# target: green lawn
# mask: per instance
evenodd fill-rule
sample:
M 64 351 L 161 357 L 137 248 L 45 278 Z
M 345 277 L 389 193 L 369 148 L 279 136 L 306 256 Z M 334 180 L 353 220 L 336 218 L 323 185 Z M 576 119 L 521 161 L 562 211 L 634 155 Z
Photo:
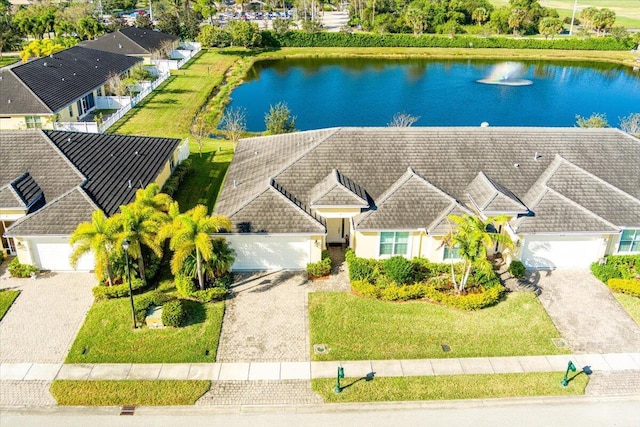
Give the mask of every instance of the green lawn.
M 564 374 L 557 372 L 539 373 L 476 375 L 414 377 L 379 377 L 368 381 L 363 378 L 346 378 L 340 382 L 343 387 L 342 393 L 334 393 L 336 379 L 312 379 L 312 387 L 327 403 L 435 400 L 468 399 L 537 396 L 583 395 L 589 378 L 583 372 L 572 379 L 567 387 L 560 385 Z
M 614 296 L 634 320 L 640 326 L 640 298 L 635 297 L 627 295 L 620 293 L 613 293 Z
M 4 67 L 5 66 L 10 65 L 20 60 L 20 58 L 16 56 L 9 56 L 3 55 L 5 56 L 0 57 L 0 67 Z
M 55 380 L 50 389 L 51 393 L 59 405 L 68 406 L 113 406 L 132 405 L 159 406 L 192 405 L 205 393 L 210 389 L 210 381 L 184 380 L 186 381 L 168 380 L 147 381 L 137 380 L 129 380 L 111 381 L 107 380 L 97 381 Z
M 168 363 L 215 362 L 225 302 L 202 304 L 195 302 L 188 302 L 188 310 L 189 316 L 183 327 L 159 329 L 140 328 L 136 330 L 132 330 L 131 309 L 128 297 L 103 301 L 96 301 L 91 308 L 66 358 L 66 363 Z M 86 348 L 86 354 L 82 354 Z
M 0 321 L 2 319 L 13 303 L 20 293 L 20 291 L 16 290 L 0 290 Z
M 208 51 L 200 54 L 188 64 L 180 70 L 172 71 L 172 76 L 157 89 L 108 130 L 112 133 L 181 138 L 190 137 L 190 129 L 191 123 L 196 114 L 206 102 L 216 87 L 222 83 L 226 72 L 238 58 L 237 56 L 220 54 L 214 51 Z
M 327 344 L 330 350 L 328 354 L 313 356 L 313 360 L 364 360 L 477 357 L 552 354 L 566 354 L 567 350 L 556 348 L 550 340 L 560 335 L 533 293 L 509 293 L 505 300 L 495 306 L 473 312 L 460 311 L 425 302 L 394 303 L 362 298 L 349 293 L 323 292 L 309 294 L 309 308 L 311 344 Z M 443 352 L 441 344 L 450 346 L 451 352 Z

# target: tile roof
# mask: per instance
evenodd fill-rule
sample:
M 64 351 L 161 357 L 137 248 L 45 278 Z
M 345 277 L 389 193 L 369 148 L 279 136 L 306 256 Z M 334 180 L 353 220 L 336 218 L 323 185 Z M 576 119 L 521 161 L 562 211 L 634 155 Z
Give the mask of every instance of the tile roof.
M 13 208 L 18 209 L 25 209 L 26 207 L 23 201 L 13 189 L 10 185 L 5 185 L 0 188 L 0 208 L 9 209 Z
M 310 199 L 310 205 L 315 207 L 324 206 L 330 207 L 340 206 L 369 207 L 366 192 L 357 184 L 339 172 L 335 168 L 331 173 L 311 190 Z
M 40 99 L 35 95 L 31 89 L 11 71 L 10 67 L 2 67 L 0 70 L 0 114 L 5 115 L 29 115 L 52 114 L 51 109 Z
M 598 219 L 598 214 L 592 213 L 598 226 L 584 225 L 585 230 L 599 228 L 609 230 L 610 226 L 601 226 L 601 219 L 619 226 L 632 223 L 640 228 L 640 218 L 635 213 L 636 202 L 640 201 L 640 140 L 615 129 L 474 127 L 429 128 L 411 127 L 407 128 L 338 128 L 240 140 L 215 209 L 218 214 L 241 213 L 242 208 L 248 201 L 265 191 L 271 176 L 298 200 L 310 201 L 334 169 L 358 184 L 380 210 L 365 217 L 382 218 L 377 226 L 394 228 L 414 225 L 417 221 L 415 211 L 426 207 L 408 188 L 424 192 L 427 186 L 414 177 L 407 180 L 407 190 L 398 189 L 398 195 L 388 199 L 388 209 L 395 203 L 397 210 L 394 215 L 383 213 L 381 201 L 410 167 L 421 180 L 461 203 L 444 207 L 437 223 L 429 224 L 432 233 L 439 233 L 446 229 L 446 212 L 463 212 L 472 205 L 468 195 L 473 190 L 479 204 L 495 210 L 537 206 L 556 219 L 538 223 L 536 232 L 556 230 L 556 224 L 565 224 L 567 230 L 580 230 L 582 216 L 572 216 L 574 203 L 589 205 L 584 189 L 581 198 L 570 192 L 579 190 L 566 181 L 573 179 L 570 174 L 559 175 L 551 184 L 566 196 L 547 195 L 547 182 L 562 162 L 570 163 L 595 179 L 593 188 L 622 204 L 620 210 L 628 209 L 633 213 Z M 549 200 L 572 207 L 568 210 L 550 209 Z M 486 177 L 486 182 L 477 182 L 480 172 Z M 539 212 L 534 212 L 536 221 L 540 221 Z
M 0 157 L 2 164 L 0 171 L 0 208 L 16 207 L 16 197 L 6 191 L 10 186 L 13 193 L 21 192 L 30 201 L 37 195 L 36 185 L 42 190 L 44 207 L 32 213 L 20 221 L 13 224 L 8 231 L 12 235 L 56 234 L 63 235 L 77 226 L 79 217 L 90 219 L 90 212 L 99 207 L 109 215 L 114 214 L 122 204 L 128 203 L 134 199 L 136 190 L 154 181 L 163 169 L 180 142 L 176 139 L 96 134 L 42 130 L 6 131 L 0 133 Z M 67 209 L 67 217 L 61 218 L 57 212 L 47 213 L 49 209 L 63 209 Z M 80 192 L 84 200 L 79 203 L 67 202 L 80 200 L 75 192 Z M 11 183 L 16 182 L 16 177 L 24 177 L 14 188 Z M 87 218 L 86 214 L 91 204 Z
M 148 55 L 161 48 L 165 41 L 175 42 L 181 39 L 176 36 L 158 31 L 143 28 L 133 27 L 126 27 L 126 28 L 110 33 L 104 35 L 94 40 L 82 42 L 81 45 L 90 48 L 115 53 L 127 55 Z
M 43 110 L 42 103 L 46 108 L 46 112 L 55 112 L 66 106 L 106 83 L 110 74 L 115 73 L 121 74 L 132 67 L 143 59 L 78 46 L 74 46 L 46 57 L 35 59 L 26 63 L 8 67 L 2 70 L 3 78 L 0 82 L 0 114 L 27 114 L 37 107 Z M 21 81 L 28 91 L 16 84 L 14 76 Z M 13 76 L 4 78 L 8 74 L 13 74 Z M 34 95 L 29 97 L 29 92 Z
M 44 200 L 44 195 L 41 189 L 29 173 L 27 171 L 10 184 L 13 189 L 20 200 L 22 205 L 26 208 L 30 208 L 40 200 Z
M 516 195 L 508 189 L 492 180 L 480 171 L 476 177 L 467 188 L 469 198 L 475 207 L 484 214 L 490 216 L 504 214 L 522 214 L 527 213 L 528 209 Z

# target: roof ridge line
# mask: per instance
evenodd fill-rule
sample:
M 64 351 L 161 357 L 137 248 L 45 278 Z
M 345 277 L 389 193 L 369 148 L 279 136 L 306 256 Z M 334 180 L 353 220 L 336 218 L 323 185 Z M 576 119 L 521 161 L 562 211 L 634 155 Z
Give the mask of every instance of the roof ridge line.
M 234 215 L 259 197 L 267 191 L 269 190 L 270 184 L 263 189 L 247 200 L 247 202 L 242 204 L 235 210 L 226 216 L 230 217 Z
M 325 138 L 320 138 L 318 142 L 313 145 L 308 149 L 301 154 L 296 158 L 284 166 L 274 173 L 274 174 L 270 177 L 274 179 L 292 166 L 312 151 L 316 149 L 319 145 L 326 141 L 327 139 L 335 134 L 343 128 L 341 127 L 333 128 L 333 132 L 331 132 L 324 137 Z M 319 129 L 321 130 L 305 131 L 299 133 L 312 132 L 316 132 L 318 133 L 328 129 Z
M 8 72 L 9 72 L 19 81 L 21 85 L 25 87 L 30 94 L 42 105 L 52 113 L 50 114 L 55 114 L 52 108 L 48 105 L 38 96 L 36 94 L 17 74 L 13 72 L 13 68 L 17 68 L 15 67 L 10 67 L 12 68 L 8 68 Z M 18 67 L 22 65 L 27 64 L 25 63 L 23 64 L 18 65 Z
M 315 223 L 325 227 L 325 225 L 317 218 L 312 214 L 305 209 L 302 208 L 302 206 L 308 207 L 301 202 L 299 200 L 296 196 L 291 193 L 287 191 L 300 205 L 297 204 L 292 200 L 284 194 L 283 194 L 281 190 L 277 188 L 274 184 L 276 184 L 284 190 L 284 188 L 279 184 L 277 184 L 274 178 L 271 178 L 269 186 L 266 190 L 272 190 L 279 194 L 283 198 L 289 203 L 296 207 L 297 209 L 305 214 L 307 218 Z
M 595 213 L 566 196 L 556 191 L 549 187 L 546 187 L 548 192 L 552 193 L 565 200 L 571 204 L 582 210 L 586 213 L 599 220 L 609 225 L 613 228 L 618 230 L 622 229 L 618 226 L 601 217 Z
M 39 129 L 39 132 L 45 139 L 62 158 L 70 165 L 83 181 L 81 185 L 87 184 L 88 179 L 80 170 L 64 153 L 53 141 L 47 134 L 46 129 Z M 67 131 L 59 131 L 64 132 L 70 133 Z
M 363 189 L 364 190 L 360 185 L 355 183 L 353 180 L 342 173 L 336 168 L 334 168 L 334 170 L 336 174 L 336 180 L 337 184 L 343 188 L 345 190 L 359 199 L 364 203 L 368 205 L 368 201 L 364 199 L 352 190 L 342 183 L 340 181 L 339 176 L 343 176 L 343 179 L 347 179 L 353 184 Z M 328 191 L 324 194 L 327 195 Z

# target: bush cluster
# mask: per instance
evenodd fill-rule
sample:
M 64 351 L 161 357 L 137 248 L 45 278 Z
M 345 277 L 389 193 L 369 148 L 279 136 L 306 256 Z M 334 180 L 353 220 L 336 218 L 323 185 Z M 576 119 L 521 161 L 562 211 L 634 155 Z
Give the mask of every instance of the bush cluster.
M 382 266 L 384 274 L 392 281 L 399 285 L 404 285 L 413 282 L 415 279 L 415 274 L 414 265 L 412 262 L 401 256 L 395 256 L 383 261 Z
M 120 285 L 109 286 L 99 285 L 94 287 L 92 290 L 95 299 L 98 300 L 118 298 L 124 297 L 129 295 L 129 288 L 128 283 L 118 284 Z M 143 288 L 145 284 L 141 279 L 132 279 L 131 284 L 132 290 L 137 290 Z
M 161 306 L 168 301 L 170 297 L 163 293 L 156 290 L 156 291 L 146 293 L 135 298 L 134 299 L 134 309 L 135 317 L 136 321 L 140 324 L 144 323 L 148 312 L 149 308 L 153 306 Z
M 526 268 L 522 262 L 518 260 L 513 260 L 510 264 L 508 270 L 510 274 L 514 277 L 518 279 L 522 279 L 525 277 L 526 269 Z
M 163 305 L 162 310 L 162 321 L 165 326 L 178 327 L 181 325 L 186 316 L 186 311 L 182 301 L 180 300 L 173 300 Z
M 232 281 L 232 274 L 226 274 L 215 280 L 215 286 L 204 290 L 200 290 L 194 280 L 188 276 L 183 274 L 177 274 L 174 281 L 176 288 L 181 296 L 203 303 L 222 300 L 227 295 L 229 287 Z
M 283 34 L 277 34 L 271 31 L 263 31 L 262 42 L 264 46 L 273 48 L 286 47 L 427 47 L 450 48 L 494 48 L 527 49 L 591 50 L 620 51 L 634 49 L 634 44 L 629 38 L 617 40 L 612 37 L 605 37 L 582 39 L 573 38 L 567 39 L 533 39 L 529 38 L 519 39 L 498 36 L 485 38 L 467 35 L 457 35 L 453 37 L 441 35 L 425 35 L 415 36 L 411 34 L 387 34 L 332 32 L 309 33 L 300 31 L 290 31 Z
M 324 276 L 329 275 L 332 266 L 331 261 L 328 250 L 322 250 L 322 257 L 321 261 L 313 263 L 308 263 L 306 269 L 309 276 L 316 277 L 320 277 Z
M 37 267 L 29 264 L 21 264 L 16 256 L 8 265 L 8 269 L 11 276 L 17 278 L 29 278 L 33 274 L 37 273 L 39 271 Z
M 614 291 L 626 294 L 632 296 L 640 298 L 640 280 L 636 279 L 627 279 L 613 278 L 607 281 L 607 285 Z
M 186 177 L 192 173 L 191 164 L 191 159 L 186 159 L 175 168 L 171 176 L 167 180 L 163 186 L 161 191 L 167 194 L 172 197 L 178 189 Z
M 611 255 L 606 257 L 604 263 L 600 263 L 598 262 L 591 264 L 591 271 L 594 276 L 606 284 L 611 279 L 629 279 L 640 278 L 640 255 Z

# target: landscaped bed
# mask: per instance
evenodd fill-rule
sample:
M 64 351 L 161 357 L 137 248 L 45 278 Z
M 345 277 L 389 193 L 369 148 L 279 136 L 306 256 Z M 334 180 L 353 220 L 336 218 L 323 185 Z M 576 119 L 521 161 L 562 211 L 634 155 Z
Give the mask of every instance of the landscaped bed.
M 478 357 L 550 354 L 567 354 L 568 350 L 555 347 L 551 340 L 560 336 L 555 327 L 533 293 L 508 293 L 504 301 L 496 305 L 477 311 L 463 311 L 421 301 L 397 303 L 364 298 L 352 294 L 333 292 L 322 292 L 309 294 L 309 307 L 311 344 L 326 344 L 330 350 L 327 354 L 313 355 L 313 360 L 367 360 Z M 442 347 L 445 343 L 451 349 L 445 353 Z
M 343 387 L 341 394 L 334 392 L 336 379 L 312 379 L 312 387 L 327 403 L 351 402 L 430 400 L 439 400 L 538 396 L 583 395 L 589 378 L 583 373 L 568 377 L 573 378 L 566 387 L 561 386 L 562 373 L 556 372 L 541 373 L 439 376 L 419 377 L 381 377 L 368 381 L 363 378 L 346 378 L 340 382 Z
M 2 319 L 20 293 L 20 291 L 16 290 L 0 290 L 0 321 Z
M 134 380 L 109 380 L 95 381 L 57 380 L 52 383 L 50 390 L 58 405 L 69 406 L 111 406 L 134 405 L 157 406 L 192 405 L 210 388 L 210 381 L 198 380 L 158 380 L 154 381 Z
M 139 328 L 134 330 L 132 326 L 132 317 L 129 298 L 119 298 L 102 301 L 96 301 L 89 312 L 66 359 L 66 363 L 160 363 L 215 362 L 224 308 L 224 302 L 202 304 L 194 301 L 186 301 L 187 309 L 187 318 L 180 328 L 169 327 L 162 329 Z M 137 300 L 142 295 L 134 295 Z
M 640 298 L 618 293 L 617 292 L 614 296 L 636 323 L 640 326 Z

